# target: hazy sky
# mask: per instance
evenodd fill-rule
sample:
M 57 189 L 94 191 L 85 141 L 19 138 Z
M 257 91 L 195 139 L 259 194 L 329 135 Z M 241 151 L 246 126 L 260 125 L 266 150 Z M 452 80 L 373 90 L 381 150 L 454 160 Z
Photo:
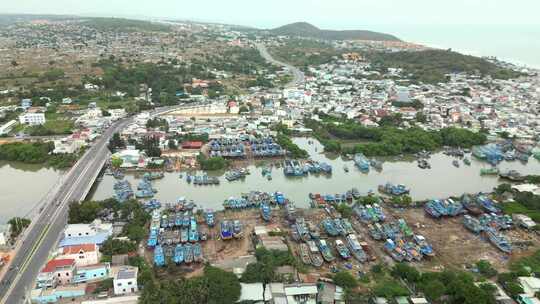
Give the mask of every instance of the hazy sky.
M 239 24 L 267 28 L 279 26 L 290 22 L 307 21 L 323 28 L 360 29 L 373 25 L 426 24 L 529 24 L 540 25 L 538 14 L 540 7 L 540 0 L 264 0 L 94 0 L 0 0 L 0 13 L 70 14 L 128 17 L 165 17 Z

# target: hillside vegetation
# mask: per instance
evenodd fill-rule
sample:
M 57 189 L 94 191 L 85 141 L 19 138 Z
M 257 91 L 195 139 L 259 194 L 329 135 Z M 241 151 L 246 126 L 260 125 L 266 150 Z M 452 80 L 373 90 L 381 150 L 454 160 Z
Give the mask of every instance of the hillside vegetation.
M 462 54 L 447 50 L 424 50 L 426 51 L 411 52 L 401 51 L 403 52 L 387 53 L 379 52 L 367 54 L 374 67 L 383 70 L 390 68 L 402 68 L 406 74 L 413 74 L 408 78 L 414 81 L 426 83 L 435 83 L 447 81 L 445 74 L 466 72 L 468 74 L 476 74 L 482 76 L 490 76 L 497 79 L 505 79 L 518 77 L 519 73 L 512 70 L 500 67 L 493 63 L 481 58 Z
M 360 40 L 383 41 L 400 41 L 397 37 L 387 34 L 377 32 L 362 30 L 322 30 L 311 24 L 304 22 L 298 22 L 279 27 L 271 30 L 271 32 L 277 35 L 292 36 L 330 40 Z
M 152 32 L 166 32 L 170 30 L 168 26 L 161 24 L 151 22 L 147 21 L 127 19 L 117 18 L 92 18 L 80 23 L 82 24 L 100 31 L 127 32 L 143 31 Z

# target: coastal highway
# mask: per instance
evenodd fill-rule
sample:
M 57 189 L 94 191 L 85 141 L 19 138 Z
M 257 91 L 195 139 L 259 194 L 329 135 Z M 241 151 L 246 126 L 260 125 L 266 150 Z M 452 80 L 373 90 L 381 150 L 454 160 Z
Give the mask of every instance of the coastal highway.
M 55 248 L 67 223 L 69 204 L 73 202 L 84 200 L 90 185 L 92 185 L 97 172 L 101 170 L 104 162 L 108 157 L 110 152 L 107 147 L 108 142 L 114 133 L 118 132 L 132 122 L 132 118 L 127 118 L 115 123 L 105 131 L 97 141 L 89 148 L 68 173 L 63 176 L 61 182 L 56 184 L 51 190 L 52 195 L 46 197 L 40 212 L 33 220 L 31 224 L 24 232 L 17 245 L 16 253 L 9 264 L 9 268 L 2 279 L 0 286 L 0 303 L 29 303 L 29 294 L 37 275 L 48 259 L 49 255 Z M 150 115 L 158 115 L 173 110 L 178 106 L 163 108 L 152 111 Z M 21 185 L 20 191 L 24 191 L 24 187 L 31 187 L 33 182 L 29 181 L 25 185 Z
M 285 68 L 292 74 L 293 78 L 290 82 L 285 85 L 286 88 L 296 87 L 304 84 L 305 78 L 304 73 L 297 68 L 291 65 L 277 60 L 272 57 L 268 52 L 266 46 L 260 43 L 257 43 L 256 46 L 261 56 L 271 63 L 281 66 Z

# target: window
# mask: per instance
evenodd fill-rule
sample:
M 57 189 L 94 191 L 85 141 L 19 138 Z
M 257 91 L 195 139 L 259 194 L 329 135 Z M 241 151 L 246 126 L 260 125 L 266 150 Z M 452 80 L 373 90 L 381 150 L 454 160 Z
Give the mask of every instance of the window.
M 128 285 L 132 285 L 132 282 L 130 281 L 129 280 Z
M 61 275 L 61 273 L 58 273 L 58 277 L 62 276 Z
M 117 283 L 117 286 L 120 287 L 123 285 L 121 283 Z
M 80 236 L 83 234 L 79 233 L 77 234 Z
M 126 291 L 126 289 L 123 289 L 124 294 Z
M 96 274 L 93 274 L 94 277 L 96 277 Z
M 66 276 L 69 276 L 69 274 L 70 273 L 66 272 Z

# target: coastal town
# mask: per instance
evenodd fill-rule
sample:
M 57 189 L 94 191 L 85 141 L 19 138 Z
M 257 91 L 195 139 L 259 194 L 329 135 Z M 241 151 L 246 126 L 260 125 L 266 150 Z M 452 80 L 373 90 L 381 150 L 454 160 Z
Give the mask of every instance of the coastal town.
M 42 17 L 22 16 L 0 25 L 0 162 L 39 165 L 59 171 L 51 192 L 37 194 L 31 205 L 0 219 L 0 294 L 2 303 L 376 303 L 540 303 L 540 238 L 538 231 L 540 204 L 540 79 L 535 68 L 511 64 L 492 57 L 480 58 L 406 42 L 389 35 L 375 33 L 351 39 L 303 37 L 290 31 L 307 25 L 295 24 L 269 31 L 218 24 L 172 21 L 152 22 L 112 18 Z

